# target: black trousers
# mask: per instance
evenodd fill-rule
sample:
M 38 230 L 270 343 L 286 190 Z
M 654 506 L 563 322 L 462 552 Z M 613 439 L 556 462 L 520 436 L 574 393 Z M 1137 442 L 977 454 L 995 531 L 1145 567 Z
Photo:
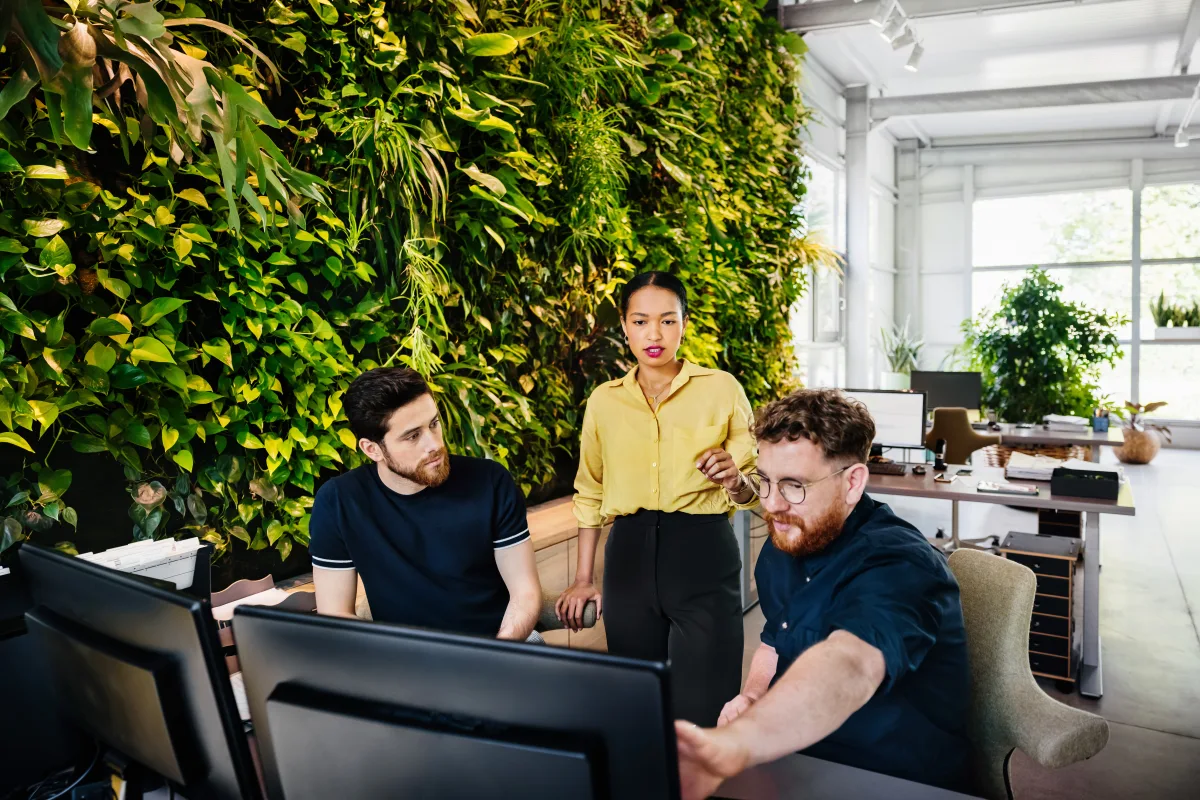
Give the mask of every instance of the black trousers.
M 740 598 L 740 553 L 727 516 L 641 511 L 615 520 L 606 546 L 603 587 L 605 627 L 610 654 L 671 663 L 672 695 L 676 717 L 703 726 L 715 726 L 723 705 L 740 692 L 743 651 L 743 625 Z

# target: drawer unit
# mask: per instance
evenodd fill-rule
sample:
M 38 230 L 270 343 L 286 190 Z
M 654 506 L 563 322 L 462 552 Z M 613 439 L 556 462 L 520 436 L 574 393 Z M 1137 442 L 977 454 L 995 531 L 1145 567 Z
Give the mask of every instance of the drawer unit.
M 1039 593 L 1035 595 L 1033 611 L 1035 615 L 1039 614 L 1069 619 L 1071 615 L 1070 603 L 1066 596 L 1053 596 Z
M 1075 681 L 1076 661 L 1072 642 L 1075 632 L 1074 609 L 1075 586 L 1074 581 L 1075 569 L 1080 553 L 1080 541 L 1076 538 L 1038 534 L 1010 532 L 999 548 L 1003 556 L 1030 569 L 1036 575 L 1037 587 L 1030 623 L 1029 652 L 1031 670 L 1037 675 L 1071 682 Z

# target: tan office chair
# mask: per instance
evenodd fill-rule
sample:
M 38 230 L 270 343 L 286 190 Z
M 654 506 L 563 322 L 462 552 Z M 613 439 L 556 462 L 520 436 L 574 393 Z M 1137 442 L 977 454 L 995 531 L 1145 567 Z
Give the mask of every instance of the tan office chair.
M 1058 702 L 1043 692 L 1031 673 L 1028 657 L 1028 641 L 1036 584 L 1034 573 L 1022 564 L 979 551 L 958 550 L 949 557 L 949 565 L 959 584 L 967 638 L 972 686 L 970 725 L 977 790 L 990 800 L 1011 800 L 1012 794 L 1008 768 L 1013 751 L 1018 748 L 1045 768 L 1060 768 L 1089 758 L 1101 751 L 1109 740 L 1109 725 L 1103 718 Z
M 933 413 L 933 426 L 927 434 L 925 441 L 927 449 L 933 450 L 937 440 L 943 438 L 946 442 L 945 461 L 949 464 L 965 465 L 970 463 L 971 453 L 990 445 L 999 444 L 1001 437 L 997 434 L 982 434 L 972 429 L 967 409 L 961 408 L 934 408 Z

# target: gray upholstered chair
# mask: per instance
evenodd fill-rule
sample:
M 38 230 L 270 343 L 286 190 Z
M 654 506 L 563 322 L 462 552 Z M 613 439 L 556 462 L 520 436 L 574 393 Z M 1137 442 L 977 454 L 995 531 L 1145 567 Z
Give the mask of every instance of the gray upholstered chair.
M 949 556 L 949 564 L 960 586 L 969 653 L 972 687 L 970 727 L 978 791 L 990 800 L 1009 800 L 1012 796 L 1008 767 L 1013 751 L 1019 749 L 1045 768 L 1058 768 L 1088 759 L 1104 749 L 1109 737 L 1109 726 L 1102 717 L 1060 703 L 1043 692 L 1031 673 L 1028 657 L 1028 638 L 1036 585 L 1034 573 L 1023 565 L 981 551 L 959 550 Z

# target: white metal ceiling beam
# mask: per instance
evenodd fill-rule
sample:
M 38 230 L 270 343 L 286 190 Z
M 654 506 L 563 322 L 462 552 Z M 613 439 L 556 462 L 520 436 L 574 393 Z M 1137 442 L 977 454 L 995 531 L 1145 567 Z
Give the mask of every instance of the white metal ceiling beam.
M 1200 38 L 1200 0 L 1193 0 L 1185 24 L 1181 37 L 1174 64 L 1174 71 L 1183 74 L 1188 74 L 1192 52 Z
M 1088 161 L 1126 161 L 1134 158 L 1155 159 L 1196 159 L 1200 156 L 1189 148 L 1176 148 L 1170 139 L 1135 139 L 1086 142 L 1062 142 L 1001 146 L 934 147 L 920 150 L 921 165 L 925 167 L 956 167 L 966 165 L 984 165 L 1030 163 L 1058 163 Z
M 788 30 L 802 32 L 833 29 L 867 24 L 875 12 L 877 4 L 873 2 L 856 2 L 852 0 L 828 0 L 826 1 L 787 6 L 779 8 L 781 25 Z M 908 18 L 917 19 L 941 16 L 1024 10 L 1042 8 L 1118 2 L 1123 0 L 902 0 L 901 5 Z
M 974 91 L 888 97 L 873 99 L 870 104 L 871 120 L 878 122 L 894 117 L 1001 110 L 1186 99 L 1191 97 L 1196 87 L 1197 79 L 1191 76 L 1168 76 L 1168 77 Z

